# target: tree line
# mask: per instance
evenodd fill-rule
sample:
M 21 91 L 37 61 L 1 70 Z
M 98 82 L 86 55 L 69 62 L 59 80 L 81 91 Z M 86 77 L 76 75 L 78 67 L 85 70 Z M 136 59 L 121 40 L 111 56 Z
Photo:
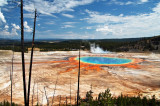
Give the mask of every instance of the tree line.
M 104 92 L 99 93 L 98 97 L 95 98 L 97 99 L 93 99 L 92 93 L 93 94 L 92 90 L 88 91 L 86 94 L 86 95 L 85 99 L 81 99 L 81 103 L 80 106 L 160 106 L 160 101 L 158 101 L 156 100 L 154 95 L 151 97 L 153 98 L 147 99 L 147 97 L 134 96 L 134 97 L 125 96 L 121 94 L 121 95 L 117 97 L 113 97 L 111 93 L 110 94 L 110 89 L 106 89 L 108 90 L 104 90 L 106 91 Z
M 97 97 L 95 98 L 97 99 L 93 99 L 93 96 L 92 96 L 94 92 L 91 90 L 86 93 L 86 97 L 82 99 L 83 98 L 78 99 L 80 100 L 79 105 L 80 106 L 160 106 L 160 101 L 156 100 L 154 95 L 150 98 L 138 96 L 131 97 L 122 95 L 121 93 L 121 95 L 117 97 L 112 97 L 114 96 L 110 93 L 110 89 L 107 89 L 103 92 L 99 93 Z M 4 101 L 0 103 L 0 106 L 10 106 L 10 103 L 8 101 Z M 67 105 L 67 101 L 66 104 L 60 103 L 59 103 L 60 105 L 61 106 L 69 106 L 72 104 L 68 104 Z M 13 103 L 12 106 L 20 106 L 20 105 Z M 74 105 L 73 103 L 72 106 L 76 106 L 76 104 L 77 106 L 76 101 Z M 37 104 L 37 106 L 40 106 L 40 104 Z M 58 101 L 60 102 L 62 101 Z
M 117 51 L 117 52 L 121 50 L 116 49 L 124 45 L 126 45 L 134 42 L 130 41 L 131 42 L 126 41 L 118 41 L 102 40 L 66 40 L 64 41 L 53 41 L 53 43 L 52 43 L 45 41 L 47 42 L 39 41 L 35 41 L 35 46 L 36 48 L 40 48 L 41 51 L 74 51 L 79 50 L 79 48 L 80 44 L 79 46 L 80 43 L 82 47 L 83 46 L 82 50 L 90 50 L 90 44 L 96 43 L 95 44 L 100 46 L 102 49 L 112 51 Z M 5 42 L 5 46 L 3 42 L 0 42 L 0 49 L 3 50 L 12 50 L 12 48 L 13 44 Z M 13 45 L 15 46 L 14 51 L 19 52 L 21 51 L 21 45 L 19 41 L 18 41 Z M 32 44 L 31 42 L 24 42 L 24 51 L 27 52 L 28 52 L 28 48 L 31 48 Z

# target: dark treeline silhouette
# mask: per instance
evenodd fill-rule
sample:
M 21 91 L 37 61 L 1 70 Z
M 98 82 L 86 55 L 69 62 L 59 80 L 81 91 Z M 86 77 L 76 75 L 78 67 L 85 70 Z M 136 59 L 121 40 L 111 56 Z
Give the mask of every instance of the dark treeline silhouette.
M 13 103 L 12 104 L 12 105 L 10 104 L 12 103 L 8 103 L 10 102 L 4 100 L 3 102 L 0 102 L 0 106 L 14 106 L 20 106 L 20 105 Z
M 127 41 L 128 42 L 124 41 L 125 42 L 120 41 L 120 42 L 100 40 L 90 40 L 92 41 L 88 40 L 67 40 L 65 41 L 56 41 L 52 43 L 49 42 L 35 41 L 35 47 L 40 48 L 42 52 L 43 51 L 66 51 L 75 50 L 79 50 L 79 42 L 81 42 L 81 45 L 85 47 L 82 48 L 82 50 L 90 50 L 90 44 L 92 43 L 96 43 L 94 44 L 98 45 L 105 50 L 109 50 L 112 51 L 117 50 L 115 49 L 129 42 Z M 4 42 L 0 42 L 1 46 L 0 44 L 0 49 L 5 50 L 12 50 L 12 45 L 11 47 L 10 43 L 6 42 L 4 46 L 3 43 Z M 15 44 L 15 49 L 13 50 L 19 52 L 21 50 L 20 47 L 21 46 L 19 42 L 17 41 Z M 24 44 L 25 46 L 24 51 L 27 52 L 29 47 L 30 49 L 31 47 L 31 42 L 25 42 Z
M 152 98 L 148 99 L 146 97 L 134 96 L 135 97 L 123 96 L 121 93 L 121 95 L 117 97 L 113 97 L 112 94 L 111 94 L 109 89 L 106 89 L 108 90 L 104 90 L 106 91 L 104 92 L 99 93 L 98 97 L 95 98 L 97 99 L 93 99 L 92 94 L 93 93 L 92 90 L 91 90 L 86 93 L 86 97 L 85 99 L 81 99 L 81 103 L 80 106 L 160 106 L 160 101 L 158 101 L 156 100 L 154 95 L 153 94 Z
M 143 97 L 137 96 L 131 97 L 122 95 L 121 93 L 121 95 L 117 97 L 113 97 L 111 93 L 110 94 L 110 89 L 106 89 L 108 90 L 104 90 L 106 91 L 104 92 L 99 93 L 98 97 L 95 98 L 97 99 L 93 99 L 93 98 L 92 94 L 95 93 L 91 91 L 93 90 L 91 90 L 86 93 L 86 97 L 83 99 L 80 98 L 79 101 L 79 106 L 160 106 L 160 101 L 156 100 L 154 95 L 150 98 Z M 63 97 L 59 96 L 59 104 L 57 105 L 64 106 L 69 106 L 72 104 L 67 104 L 67 102 L 66 102 L 64 103 L 66 104 L 62 103 L 62 102 L 61 98 Z M 8 101 L 4 101 L 0 103 L 0 106 L 10 106 L 10 103 Z M 22 105 L 18 105 L 14 103 L 13 104 L 12 106 L 20 106 Z M 73 103 L 72 106 L 76 106 L 77 105 L 76 101 L 74 105 Z M 67 101 L 67 97 L 66 96 L 66 100 Z M 49 103 L 46 104 L 49 105 Z M 37 106 L 39 106 L 38 103 Z
M 94 44 L 98 45 L 105 50 L 116 52 L 131 51 L 131 50 L 146 51 L 151 51 L 160 50 L 160 41 L 159 43 L 160 36 L 154 36 L 156 37 L 144 38 L 139 38 L 121 39 L 109 39 L 91 40 L 53 40 L 47 41 L 36 40 L 35 43 L 35 47 L 40 48 L 41 51 L 64 51 L 79 50 L 79 42 L 81 42 L 81 45 L 85 47 L 82 48 L 82 50 L 90 50 L 90 44 L 92 43 L 96 43 Z M 5 50 L 12 50 L 12 43 L 10 42 L 14 42 L 15 46 L 15 50 L 13 51 L 19 51 L 21 50 L 21 46 L 19 41 L 15 42 L 15 40 L 5 40 L 1 42 L 0 43 L 0 49 Z M 27 49 L 32 47 L 31 42 L 32 41 L 26 41 L 25 43 L 24 41 L 25 49 L 24 47 L 24 52 L 26 52 L 29 50 Z

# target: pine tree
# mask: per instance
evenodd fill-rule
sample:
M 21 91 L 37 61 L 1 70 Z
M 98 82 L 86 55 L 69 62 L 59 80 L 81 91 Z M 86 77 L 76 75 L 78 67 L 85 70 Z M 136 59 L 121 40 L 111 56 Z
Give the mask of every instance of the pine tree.
M 109 89 L 106 89 L 108 90 L 104 90 L 106 91 L 101 93 L 98 95 L 98 101 L 100 106 L 113 106 L 114 105 L 112 96 Z

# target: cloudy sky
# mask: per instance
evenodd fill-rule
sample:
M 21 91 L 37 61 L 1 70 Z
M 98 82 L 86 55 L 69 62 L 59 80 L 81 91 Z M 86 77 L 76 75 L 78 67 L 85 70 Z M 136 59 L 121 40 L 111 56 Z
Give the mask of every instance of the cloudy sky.
M 98 39 L 121 38 L 125 38 L 146 37 L 160 35 L 160 0 L 24 0 L 24 20 L 25 34 L 25 38 L 30 39 L 32 38 L 33 21 L 34 13 L 35 8 L 38 10 L 38 14 L 36 30 L 36 38 L 39 39 L 59 38 L 66 39 Z M 18 0 L 0 0 L 0 38 L 5 38 L 20 39 L 20 10 Z

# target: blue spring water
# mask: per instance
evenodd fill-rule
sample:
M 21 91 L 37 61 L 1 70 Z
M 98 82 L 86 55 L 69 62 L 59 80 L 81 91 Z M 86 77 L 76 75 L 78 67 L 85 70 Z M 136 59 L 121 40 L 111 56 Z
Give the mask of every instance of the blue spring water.
M 108 65 L 115 64 L 123 64 L 132 62 L 132 60 L 130 59 L 118 58 L 104 57 L 82 57 L 80 58 L 81 62 L 82 62 L 94 64 L 110 64 Z M 75 58 L 78 60 L 79 60 L 79 58 Z

